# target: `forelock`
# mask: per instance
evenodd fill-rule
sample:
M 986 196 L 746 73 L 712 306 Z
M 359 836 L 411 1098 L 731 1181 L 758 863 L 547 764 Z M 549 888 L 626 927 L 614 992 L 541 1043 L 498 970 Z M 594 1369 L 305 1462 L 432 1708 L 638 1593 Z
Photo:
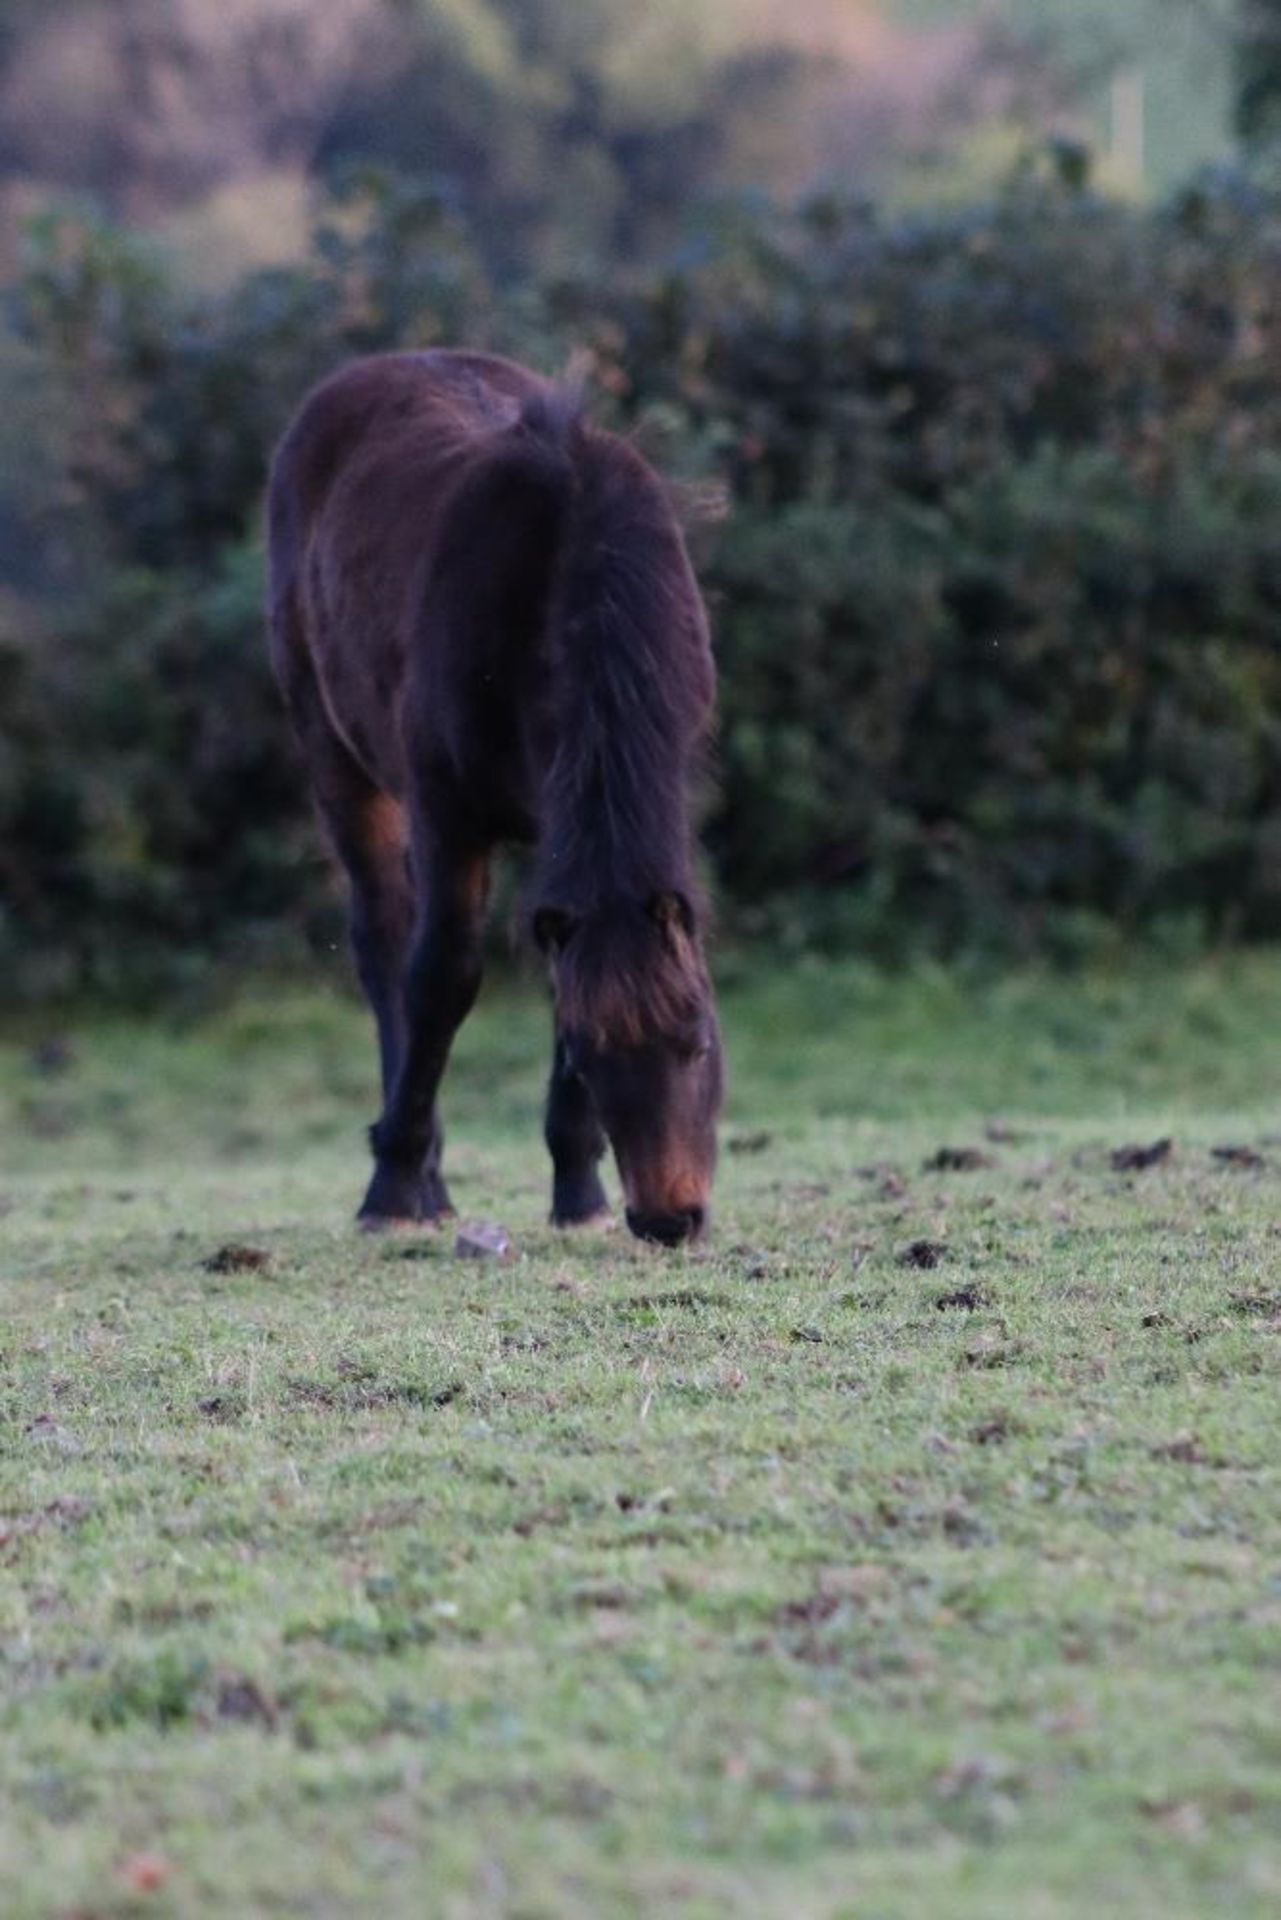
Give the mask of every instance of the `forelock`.
M 640 907 L 624 912 L 589 914 L 579 924 L 560 955 L 556 966 L 556 1000 L 559 1023 L 567 1030 L 583 1032 L 597 1045 L 631 1047 L 664 1040 L 675 1041 L 694 1034 L 707 1002 L 707 982 L 696 942 L 685 936 L 673 940 Z

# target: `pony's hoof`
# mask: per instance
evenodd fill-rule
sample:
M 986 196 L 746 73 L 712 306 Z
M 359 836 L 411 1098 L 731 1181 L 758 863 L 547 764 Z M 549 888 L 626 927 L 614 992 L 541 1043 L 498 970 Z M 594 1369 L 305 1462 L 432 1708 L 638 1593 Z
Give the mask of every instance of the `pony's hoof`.
M 618 1220 L 609 1208 L 605 1207 L 587 1215 L 566 1217 L 551 1215 L 550 1224 L 558 1230 L 566 1232 L 596 1231 L 603 1233 L 617 1232 Z
M 380 1235 L 416 1231 L 423 1223 L 415 1218 L 407 1216 L 395 1216 L 367 1213 L 363 1212 L 357 1216 L 356 1225 L 361 1233 L 369 1235 Z
M 416 1171 L 409 1175 L 401 1168 L 377 1164 L 358 1212 L 358 1222 L 363 1230 L 373 1232 L 402 1231 L 436 1227 L 453 1216 L 449 1193 L 437 1171 Z
M 402 1234 L 438 1231 L 453 1217 L 451 1212 L 432 1215 L 386 1215 L 362 1211 L 357 1217 L 357 1227 L 360 1232 L 371 1235 Z

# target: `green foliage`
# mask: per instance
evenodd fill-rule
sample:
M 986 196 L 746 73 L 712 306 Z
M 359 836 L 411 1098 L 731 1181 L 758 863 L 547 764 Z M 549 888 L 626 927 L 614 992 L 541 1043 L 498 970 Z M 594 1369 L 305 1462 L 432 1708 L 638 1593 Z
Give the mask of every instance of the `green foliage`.
M 1079 188 L 1079 155 L 1063 152 L 994 207 L 951 220 L 892 225 L 834 204 L 739 236 L 700 271 L 617 303 L 603 323 L 589 298 L 575 316 L 599 340 L 605 379 L 640 417 L 657 397 L 688 443 L 728 475 L 737 507 L 705 570 L 716 603 L 724 681 L 723 787 L 710 838 L 725 892 L 754 915 L 797 922 L 798 891 L 823 887 L 815 918 L 843 938 L 920 928 L 932 943 L 994 938 L 1038 943 L 1086 917 L 1130 927 L 1193 918 L 1212 931 L 1281 928 L 1281 663 L 1277 641 L 1280 386 L 1274 381 L 1277 210 L 1242 186 L 1199 190 L 1157 217 L 1106 206 Z
M 254 276 L 223 301 L 184 307 L 132 241 L 70 217 L 39 231 L 21 298 L 22 354 L 49 394 L 61 488 L 33 511 L 11 458 L 5 516 L 30 530 L 33 577 L 63 577 L 64 600 L 11 604 L 0 794 L 6 956 L 48 978 L 119 979 L 168 951 L 241 951 L 331 916 L 331 895 L 262 653 L 257 522 L 266 450 L 307 385 L 347 354 L 455 339 L 505 348 L 550 369 L 585 351 L 599 416 L 639 432 L 669 471 L 727 480 L 735 506 L 725 526 L 696 533 L 722 661 L 723 727 L 707 840 L 729 923 L 796 943 L 1079 949 L 1136 929 L 1200 938 L 1281 932 L 1281 558 L 1279 207 L 1239 180 L 1206 185 L 1154 215 L 1095 199 L 1078 152 L 1065 149 L 1028 168 L 998 202 L 953 216 L 895 222 L 831 201 L 790 216 L 744 209 L 680 268 L 607 286 L 570 279 L 496 290 L 457 219 L 434 193 L 365 172 L 331 202 L 305 268 Z
M 1241 137 L 1250 145 L 1260 147 L 1273 143 L 1281 133 L 1281 7 L 1276 0 L 1238 0 L 1240 20 L 1237 42 L 1236 124 Z

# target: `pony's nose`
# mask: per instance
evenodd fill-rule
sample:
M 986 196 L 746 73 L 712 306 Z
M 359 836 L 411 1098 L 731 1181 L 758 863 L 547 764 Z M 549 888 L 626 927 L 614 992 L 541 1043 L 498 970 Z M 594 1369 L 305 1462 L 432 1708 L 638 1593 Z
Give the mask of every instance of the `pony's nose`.
M 699 1237 L 704 1230 L 706 1214 L 702 1206 L 668 1212 L 655 1212 L 627 1209 L 626 1216 L 628 1226 L 633 1235 L 643 1240 L 652 1241 L 671 1247 L 677 1246 Z

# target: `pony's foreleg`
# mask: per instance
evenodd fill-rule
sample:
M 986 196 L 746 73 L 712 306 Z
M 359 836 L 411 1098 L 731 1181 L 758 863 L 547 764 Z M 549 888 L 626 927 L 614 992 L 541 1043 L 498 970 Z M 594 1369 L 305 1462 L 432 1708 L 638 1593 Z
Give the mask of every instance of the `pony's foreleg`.
M 586 1084 L 569 1070 L 563 1045 L 557 1041 L 548 1092 L 545 1119 L 545 1140 L 553 1162 L 552 1225 L 563 1227 L 586 1225 L 608 1215 L 608 1201 L 599 1176 L 598 1164 L 606 1148 L 606 1139 Z
M 436 851 L 420 863 L 423 875 L 420 920 L 405 978 L 404 1003 L 405 1040 L 394 1085 L 380 1120 L 370 1132 L 376 1167 L 359 1216 L 366 1226 L 437 1219 L 452 1211 L 440 1164 L 443 1140 L 437 1109 L 438 1091 L 455 1034 L 474 1003 L 481 982 L 483 921 L 487 895 L 488 861 L 483 855 L 445 857 Z

